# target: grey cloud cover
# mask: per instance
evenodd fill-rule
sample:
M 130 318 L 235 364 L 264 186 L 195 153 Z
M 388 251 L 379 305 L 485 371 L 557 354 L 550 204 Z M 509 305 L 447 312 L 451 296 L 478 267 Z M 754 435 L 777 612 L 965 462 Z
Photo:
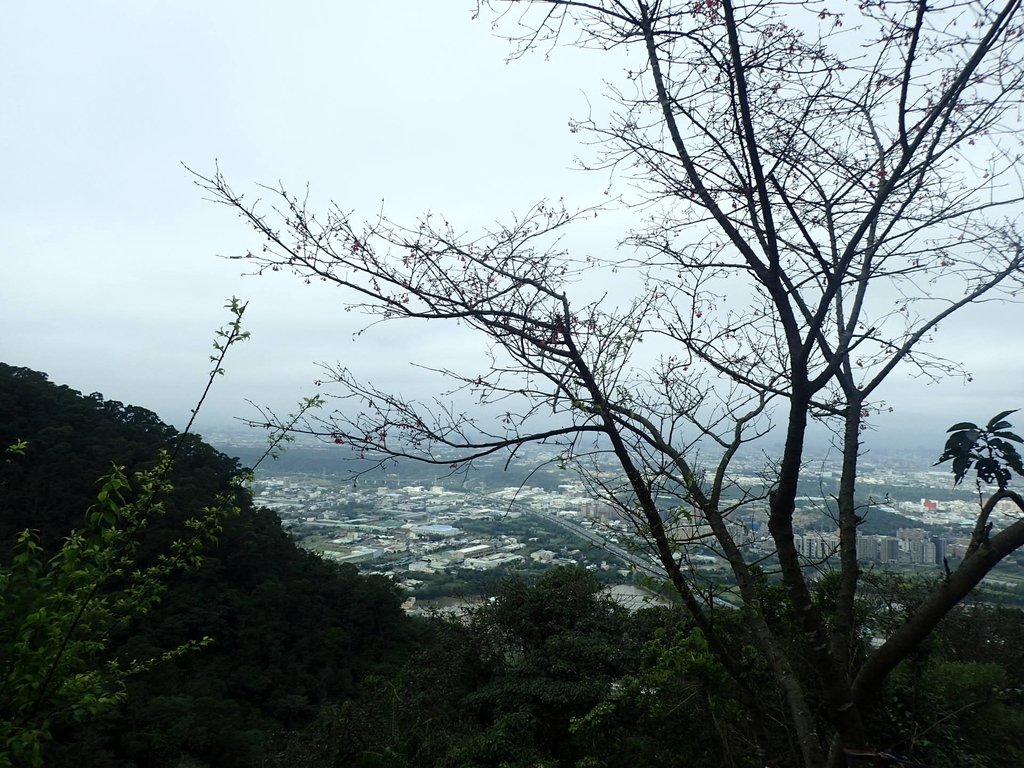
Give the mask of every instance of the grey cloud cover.
M 507 48 L 484 21 L 471 21 L 472 3 L 386 3 L 97 2 L 11 4 L 0 35 L 2 184 L 0 191 L 0 360 L 44 370 L 57 382 L 151 408 L 181 427 L 205 377 L 213 331 L 228 318 L 220 306 L 233 294 L 249 300 L 252 341 L 233 353 L 200 427 L 247 414 L 246 397 L 283 409 L 312 390 L 317 361 L 357 361 L 372 375 L 408 386 L 423 374 L 409 370 L 405 357 L 451 353 L 444 331 L 377 331 L 353 340 L 361 320 L 344 311 L 337 291 L 276 276 L 241 277 L 237 263 L 215 258 L 255 247 L 255 240 L 230 212 L 204 201 L 181 162 L 209 174 L 217 162 L 236 186 L 282 181 L 295 190 L 310 182 L 314 204 L 337 203 L 371 217 L 384 204 L 390 215 L 407 219 L 424 210 L 440 211 L 469 228 L 483 226 L 543 197 L 563 197 L 577 207 L 601 201 L 607 178 L 574 171 L 573 156 L 589 152 L 568 129 L 568 120 L 601 103 L 602 77 L 615 78 L 617 66 L 605 56 L 568 51 L 506 64 Z M 1018 304 L 976 308 L 943 330 L 938 347 L 967 362 L 977 382 L 969 389 L 954 381 L 922 388 L 919 382 L 895 382 L 881 394 L 898 409 L 893 425 L 987 417 L 991 411 L 1024 405 L 1019 335 L 1024 313 Z M 611 221 L 580 235 L 583 248 L 610 249 L 617 238 Z

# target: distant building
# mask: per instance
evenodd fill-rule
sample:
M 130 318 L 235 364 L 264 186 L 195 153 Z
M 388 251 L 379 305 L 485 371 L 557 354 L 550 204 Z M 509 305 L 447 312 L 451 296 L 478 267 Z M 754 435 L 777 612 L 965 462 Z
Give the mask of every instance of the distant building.
M 429 524 L 431 525 L 413 526 L 410 530 L 414 533 L 420 535 L 436 537 L 446 537 L 455 536 L 461 534 L 461 529 L 450 525 L 442 524 Z
M 371 560 L 381 556 L 384 550 L 368 547 L 355 547 L 348 552 L 328 551 L 321 552 L 321 557 L 338 562 L 356 562 L 366 560 Z
M 877 535 L 862 535 L 858 534 L 857 539 L 858 559 L 877 562 L 880 555 L 880 541 L 881 537 Z
M 473 570 L 489 570 L 518 561 L 522 560 L 522 556 L 506 553 L 494 553 L 481 557 L 467 558 L 462 562 L 462 567 Z
M 894 537 L 887 536 L 879 537 L 879 555 L 878 560 L 883 564 L 900 563 L 900 540 Z
M 835 533 L 815 532 L 808 532 L 801 536 L 794 536 L 794 543 L 799 553 L 808 559 L 819 560 L 829 557 L 838 549 L 838 537 Z
M 541 563 L 550 564 L 556 555 L 553 551 L 541 549 L 533 552 L 529 555 L 532 561 Z
M 452 555 L 452 560 L 457 562 L 468 558 L 479 557 L 492 551 L 493 547 L 488 544 L 479 544 L 455 550 Z
M 910 548 L 911 562 L 915 564 L 934 564 L 937 562 L 936 557 L 936 546 L 931 540 L 912 540 Z

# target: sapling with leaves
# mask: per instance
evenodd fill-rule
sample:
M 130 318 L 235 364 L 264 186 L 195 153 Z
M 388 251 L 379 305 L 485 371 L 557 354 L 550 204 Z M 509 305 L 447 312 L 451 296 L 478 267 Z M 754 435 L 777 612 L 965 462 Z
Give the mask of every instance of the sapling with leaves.
M 978 483 L 995 484 L 1001 490 L 1005 489 L 1014 475 L 1024 476 L 1024 466 L 1020 455 L 1014 443 L 1024 443 L 1024 438 L 1008 430 L 1013 425 L 1005 419 L 1017 410 L 1008 410 L 996 415 L 983 428 L 971 422 L 961 422 L 948 429 L 950 435 L 937 465 L 951 460 L 955 484 L 962 482 L 971 468 L 975 468 Z
M 949 429 L 950 435 L 937 465 L 950 461 L 955 484 L 962 482 L 969 472 L 974 469 L 980 509 L 965 560 L 982 551 L 1003 556 L 1017 547 L 1024 528 L 1024 519 L 1019 519 L 992 538 L 993 525 L 990 521 L 992 513 L 1001 501 L 1017 507 L 1018 512 L 1024 515 L 1024 497 L 1008 487 L 1013 478 L 1024 478 L 1024 466 L 1014 443 L 1024 443 L 1024 438 L 1009 430 L 1012 424 L 1005 419 L 1017 410 L 1008 410 L 996 415 L 983 427 L 967 422 L 960 422 Z M 996 490 L 985 498 L 986 486 L 996 485 Z
M 224 373 L 223 362 L 230 349 L 250 336 L 241 326 L 246 306 L 233 297 L 226 306 L 233 319 L 217 333 L 207 383 L 186 427 L 169 450 L 161 452 L 153 466 L 130 475 L 117 465 L 101 480 L 95 504 L 86 511 L 83 524 L 68 535 L 55 553 L 47 553 L 32 530 L 19 533 L 10 562 L 0 563 L 0 768 L 43 765 L 45 747 L 55 726 L 91 718 L 124 701 L 126 680 L 162 661 L 191 652 L 210 642 L 208 637 L 183 643 L 158 655 L 121 660 L 107 656 L 113 635 L 158 604 L 172 575 L 199 566 L 204 548 L 217 540 L 224 518 L 238 513 L 242 491 L 239 477 L 235 485 L 183 520 L 184 531 L 163 550 L 140 561 L 141 538 L 149 525 L 164 513 L 164 503 L 171 492 L 170 472 L 190 441 L 192 426 L 216 378 Z M 5 448 L 5 461 L 24 460 L 29 441 L 22 439 Z

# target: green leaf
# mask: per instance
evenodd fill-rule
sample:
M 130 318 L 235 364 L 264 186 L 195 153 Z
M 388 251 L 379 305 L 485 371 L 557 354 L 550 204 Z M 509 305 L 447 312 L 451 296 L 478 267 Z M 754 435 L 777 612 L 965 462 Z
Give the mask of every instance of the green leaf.
M 993 441 L 993 443 L 1001 455 L 1005 463 L 1015 472 L 1020 475 L 1024 475 L 1024 467 L 1022 467 L 1022 460 L 1020 455 L 1014 446 L 1008 443 L 1001 441 Z
M 1000 429 L 1004 429 L 1005 427 L 1012 426 L 1008 423 L 1002 424 L 997 424 L 1010 415 L 1020 409 L 1011 409 L 1000 413 L 993 417 L 989 422 L 987 426 L 987 431 L 991 432 Z
M 978 480 L 1005 488 L 1015 475 L 1024 477 L 1024 462 L 1013 443 L 1024 443 L 1024 438 L 1006 429 L 1012 425 L 1004 418 L 1016 410 L 1009 410 L 998 414 L 990 420 L 984 429 L 970 422 L 962 422 L 951 427 L 943 452 L 937 464 L 952 460 L 952 470 L 954 477 L 954 485 L 959 484 L 974 466 Z
M 954 425 L 947 430 L 947 432 L 952 432 L 966 430 L 978 430 L 979 428 L 976 424 L 969 422 L 961 422 Z
M 952 469 L 954 476 L 954 485 L 960 484 L 967 472 L 970 468 L 972 463 L 970 457 L 964 456 L 958 456 L 953 459 Z

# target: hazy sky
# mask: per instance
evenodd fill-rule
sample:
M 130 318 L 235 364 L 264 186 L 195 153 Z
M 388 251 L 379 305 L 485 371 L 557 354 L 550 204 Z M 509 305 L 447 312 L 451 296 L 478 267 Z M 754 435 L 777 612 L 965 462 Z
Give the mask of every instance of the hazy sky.
M 564 50 L 506 65 L 507 44 L 492 35 L 488 20 L 471 21 L 472 0 L 357 2 L 94 2 L 39 2 L 8 4 L 0 34 L 0 360 L 45 371 L 55 382 L 149 408 L 180 428 L 203 384 L 214 330 L 228 318 L 221 305 L 234 294 L 251 302 L 246 324 L 254 338 L 231 355 L 200 427 L 208 429 L 249 412 L 246 397 L 285 411 L 302 395 L 312 393 L 317 361 L 348 361 L 364 373 L 415 388 L 420 375 L 404 361 L 432 359 L 462 342 L 439 328 L 416 335 L 379 332 L 353 340 L 358 319 L 344 312 L 338 292 L 282 276 L 242 277 L 238 265 L 215 256 L 243 252 L 256 241 L 229 210 L 204 201 L 181 163 L 210 174 L 216 161 L 237 189 L 280 180 L 295 189 L 309 183 L 313 200 L 372 215 L 382 206 L 398 219 L 435 209 L 469 228 L 490 223 L 545 197 L 564 197 L 575 207 L 602 201 L 606 179 L 574 170 L 573 156 L 589 152 L 568 129 L 569 120 L 602 103 L 602 79 L 618 75 L 609 57 Z M 882 393 L 898 407 L 893 425 L 987 417 L 997 409 L 1024 406 L 1020 336 L 1024 315 L 1020 306 L 986 307 L 943 329 L 943 347 L 975 369 L 976 383 L 966 390 L 960 382 Z M 588 232 L 587 248 L 612 249 L 619 233 L 608 224 Z

